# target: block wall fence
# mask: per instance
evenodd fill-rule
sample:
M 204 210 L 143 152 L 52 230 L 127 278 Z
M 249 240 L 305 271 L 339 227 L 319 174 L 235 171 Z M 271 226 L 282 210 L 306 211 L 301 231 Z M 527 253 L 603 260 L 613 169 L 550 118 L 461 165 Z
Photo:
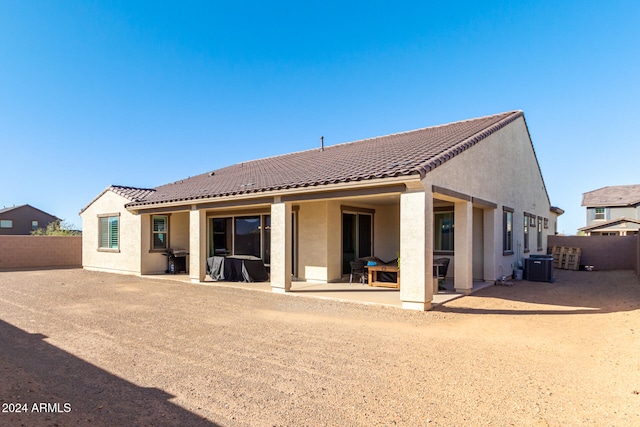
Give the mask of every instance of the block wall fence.
M 35 236 L 25 235 L 13 236 L 0 236 L 0 270 L 7 269 L 20 269 L 41 268 L 82 267 L 82 236 Z
M 581 256 L 580 265 L 593 265 L 596 270 L 632 270 L 640 277 L 640 235 L 630 235 L 628 236 L 548 236 L 548 245 L 549 251 L 555 246 L 560 246 L 581 248 L 582 251 Z

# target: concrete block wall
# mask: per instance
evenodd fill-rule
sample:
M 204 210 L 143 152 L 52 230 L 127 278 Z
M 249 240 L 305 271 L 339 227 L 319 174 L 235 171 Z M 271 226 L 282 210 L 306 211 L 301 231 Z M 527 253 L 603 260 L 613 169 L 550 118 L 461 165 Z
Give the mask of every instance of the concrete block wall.
M 598 270 L 632 270 L 638 273 L 640 266 L 640 238 L 637 234 L 628 236 L 548 236 L 548 247 L 550 251 L 553 246 L 577 247 L 582 249 L 580 265 L 592 265 Z
M 13 269 L 51 267 L 82 267 L 82 236 L 32 236 L 28 235 L 16 236 L 0 236 L 0 269 Z

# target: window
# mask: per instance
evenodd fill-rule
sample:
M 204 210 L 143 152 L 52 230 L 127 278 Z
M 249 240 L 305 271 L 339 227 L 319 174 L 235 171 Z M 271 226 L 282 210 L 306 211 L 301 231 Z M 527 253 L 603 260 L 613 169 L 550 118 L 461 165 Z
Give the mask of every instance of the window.
M 529 218 L 530 218 L 528 214 L 525 214 L 524 217 L 524 241 L 523 239 L 524 245 L 524 252 L 527 253 L 530 251 L 529 246 Z
M 4 219 L 6 220 L 0 220 L 0 228 L 13 228 L 13 220 L 8 220 Z
M 254 215 L 250 216 L 244 216 L 217 218 L 210 218 L 209 249 L 210 256 L 243 255 L 250 255 L 263 259 L 266 265 L 270 263 L 270 215 Z
M 538 216 L 537 221 L 537 247 L 538 251 L 542 250 L 543 249 L 542 242 L 542 218 Z
M 448 211 L 450 212 L 435 212 L 434 217 L 434 251 L 439 251 L 454 252 L 454 212 Z
M 152 215 L 152 250 L 164 250 L 168 249 L 169 245 L 168 243 L 169 239 L 169 219 L 168 215 Z
M 544 219 L 544 229 L 549 229 L 549 219 L 545 218 Z
M 606 218 L 606 213 L 605 208 L 601 207 L 602 208 L 595 208 L 595 214 L 594 219 L 597 220 L 605 220 Z
M 39 222 L 37 220 L 33 220 L 31 223 L 31 228 L 33 232 L 39 228 Z
M 219 255 L 224 256 L 232 253 L 232 222 L 231 218 L 212 218 L 212 239 L 210 242 L 210 256 Z
M 261 225 L 260 216 L 248 216 L 246 217 L 236 217 L 234 226 L 234 255 L 249 255 L 261 258 Z
M 503 207 L 503 255 L 509 255 L 513 254 L 513 214 L 514 210 L 510 208 Z
M 117 250 L 119 247 L 119 216 L 104 216 L 99 218 L 99 249 L 113 249 Z

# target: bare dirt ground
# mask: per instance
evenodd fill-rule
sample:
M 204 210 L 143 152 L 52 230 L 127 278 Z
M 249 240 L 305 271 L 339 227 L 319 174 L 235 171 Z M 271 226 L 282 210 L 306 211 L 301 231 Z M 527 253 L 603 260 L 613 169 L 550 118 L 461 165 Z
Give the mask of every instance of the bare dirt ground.
M 512 287 L 490 287 L 426 313 L 218 287 L 74 270 L 0 272 L 0 425 L 5 426 L 145 426 L 173 425 L 180 426 L 413 426 L 514 425 L 519 426 L 640 425 L 640 284 L 633 272 L 556 272 L 557 283 L 518 282 Z

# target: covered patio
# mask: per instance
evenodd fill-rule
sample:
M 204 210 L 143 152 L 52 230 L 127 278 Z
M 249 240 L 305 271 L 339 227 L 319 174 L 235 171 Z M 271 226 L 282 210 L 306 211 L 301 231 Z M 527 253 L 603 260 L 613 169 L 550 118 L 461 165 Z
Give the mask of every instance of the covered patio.
M 359 283 L 338 282 L 328 283 L 318 283 L 302 281 L 293 281 L 289 292 L 283 294 L 291 296 L 315 298 L 370 305 L 378 305 L 402 308 L 402 302 L 400 298 L 400 291 L 396 289 L 363 285 Z M 208 277 L 199 285 L 220 286 L 255 291 L 272 293 L 272 287 L 270 282 L 236 282 L 214 281 Z M 444 283 L 446 289 L 433 295 L 432 308 L 469 294 L 468 292 L 457 292 L 453 287 L 453 278 L 447 278 Z M 147 278 L 178 281 L 191 284 L 189 276 L 184 274 L 172 275 L 148 275 L 142 276 Z M 482 281 L 474 281 L 471 293 L 494 284 Z

